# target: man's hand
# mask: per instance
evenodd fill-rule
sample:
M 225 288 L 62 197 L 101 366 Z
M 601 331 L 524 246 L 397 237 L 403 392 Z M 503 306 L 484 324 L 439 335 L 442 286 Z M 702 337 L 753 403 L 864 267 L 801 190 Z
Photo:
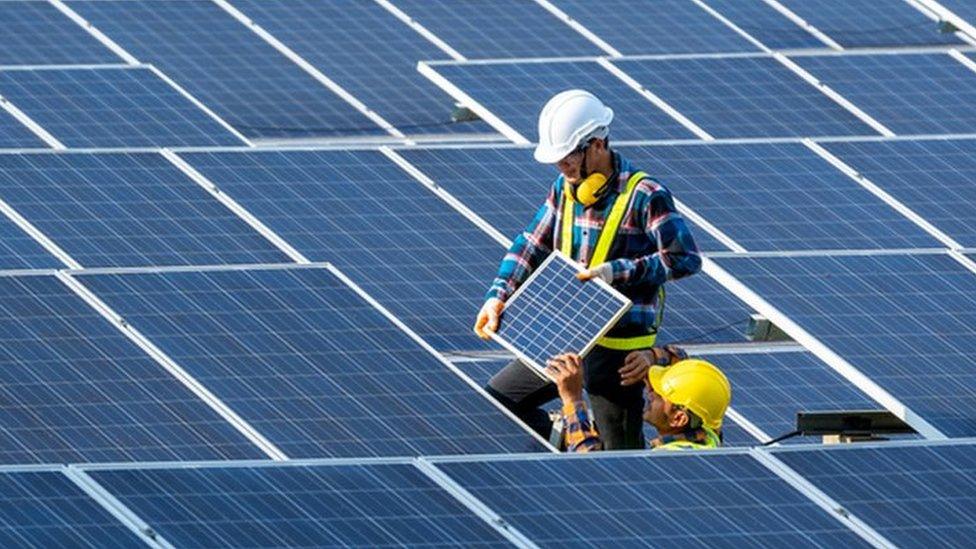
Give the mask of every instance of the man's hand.
M 688 357 L 687 353 L 682 349 L 674 345 L 668 345 L 664 347 L 654 347 L 648 350 L 633 351 L 626 356 L 623 367 L 617 370 L 621 377 L 621 385 L 630 385 L 644 381 L 650 367 L 656 365 L 668 365 L 673 364 Z
M 574 352 L 555 356 L 548 360 L 545 372 L 556 384 L 561 399 L 565 402 L 573 402 L 582 400 L 583 380 L 582 366 L 580 357 Z
M 504 302 L 496 298 L 491 298 L 486 301 L 478 314 L 474 328 L 475 333 L 481 338 L 485 340 L 490 339 L 490 332 L 496 332 L 498 328 L 500 317 L 504 307 Z
M 587 281 L 596 278 L 598 278 L 609 284 L 613 282 L 613 272 L 612 265 L 607 262 L 599 264 L 595 267 L 577 273 L 576 278 L 582 281 Z

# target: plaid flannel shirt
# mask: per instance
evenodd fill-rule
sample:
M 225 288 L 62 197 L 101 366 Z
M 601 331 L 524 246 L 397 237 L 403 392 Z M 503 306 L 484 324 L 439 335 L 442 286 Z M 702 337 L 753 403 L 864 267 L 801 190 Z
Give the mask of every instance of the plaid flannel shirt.
M 667 281 L 694 274 L 701 269 L 701 260 L 697 246 L 687 224 L 676 210 L 670 190 L 651 178 L 644 178 L 634 189 L 630 204 L 622 219 L 607 259 L 612 266 L 613 286 L 632 300 L 633 306 L 607 335 L 625 337 L 647 334 L 655 323 L 658 288 Z M 486 299 L 494 297 L 505 301 L 544 259 L 554 250 L 560 249 L 564 183 L 561 174 L 553 184 L 547 198 L 525 230 L 517 236 L 502 261 L 498 273 L 486 295 Z M 629 161 L 614 152 L 618 176 L 616 187 L 589 209 L 575 203 L 572 250 L 572 257 L 584 264 L 589 264 L 601 231 L 617 196 L 626 189 L 628 179 L 634 170 Z

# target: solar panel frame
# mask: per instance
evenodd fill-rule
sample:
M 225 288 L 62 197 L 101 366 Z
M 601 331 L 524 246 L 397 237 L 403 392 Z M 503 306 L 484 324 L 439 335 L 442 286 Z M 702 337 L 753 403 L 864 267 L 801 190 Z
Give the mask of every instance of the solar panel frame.
M 548 379 L 544 371 L 547 359 L 558 354 L 574 352 L 583 358 L 630 308 L 633 302 L 604 281 L 596 279 L 585 282 L 578 281 L 574 275 L 582 270 L 578 264 L 559 252 L 552 252 L 505 302 L 505 306 L 497 332 L 489 332 L 491 338 L 516 355 L 539 376 Z M 535 322 L 541 315 L 551 313 L 554 317 L 551 329 L 540 330 L 526 342 L 522 335 L 536 327 Z M 597 322 L 583 324 L 577 327 L 572 322 L 584 313 L 594 313 L 590 319 Z M 560 338 L 559 332 L 566 327 L 574 327 L 569 338 Z M 599 300 L 597 311 L 586 308 Z M 595 289 L 599 289 L 588 297 L 583 294 Z M 560 289 L 550 290 L 551 285 L 560 285 Z M 558 303 L 554 312 L 551 307 L 553 302 Z M 551 280 L 546 278 L 551 272 L 555 277 Z M 536 295 L 539 284 L 544 284 Z M 532 315 L 526 321 L 523 315 Z M 516 332 L 509 331 L 514 324 Z M 578 284 L 577 290 L 571 288 Z

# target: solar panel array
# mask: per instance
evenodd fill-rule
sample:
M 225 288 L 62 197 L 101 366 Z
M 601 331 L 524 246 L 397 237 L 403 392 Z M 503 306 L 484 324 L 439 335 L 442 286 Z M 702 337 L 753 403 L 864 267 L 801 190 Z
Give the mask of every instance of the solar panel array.
M 976 20 L 965 2 L 838 0 L 503 0 L 365 0 L 347 5 L 300 0 L 4 0 L 0 5 L 0 540 L 3 546 L 259 545 L 580 545 L 607 544 L 970 546 L 972 538 L 976 368 L 976 220 L 972 214 Z M 666 284 L 668 308 L 658 342 L 683 344 L 722 367 L 734 385 L 725 446 L 752 446 L 792 430 L 799 410 L 889 409 L 919 431 L 920 440 L 837 448 L 800 444 L 677 455 L 561 456 L 480 388 L 513 354 L 476 338 L 470 327 L 504 251 L 552 190 L 555 172 L 531 159 L 539 109 L 552 94 L 576 86 L 594 91 L 615 110 L 612 146 L 671 190 L 705 258 L 703 273 Z M 772 320 L 793 342 L 754 342 L 746 336 L 756 313 Z M 562 336 L 593 336 L 531 329 L 525 333 L 563 350 Z

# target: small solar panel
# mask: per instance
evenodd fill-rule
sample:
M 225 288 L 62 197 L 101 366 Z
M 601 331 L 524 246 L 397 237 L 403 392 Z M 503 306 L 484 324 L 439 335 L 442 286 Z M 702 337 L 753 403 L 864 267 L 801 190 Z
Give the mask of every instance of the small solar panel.
M 389 463 L 385 464 L 251 467 L 161 468 L 121 470 L 93 470 L 88 473 L 150 525 L 166 541 L 178 547 L 285 547 L 494 546 L 505 546 L 505 538 L 410 463 Z
M 440 351 L 488 348 L 470 329 L 506 249 L 377 151 L 292 151 L 197 154 L 182 155 L 185 159 L 312 261 L 329 261 L 337 265 L 369 293 Z
M 542 451 L 542 445 L 520 426 L 352 290 L 326 268 L 314 267 L 214 270 L 200 272 L 176 271 L 85 275 L 82 282 L 289 457 L 349 457 L 527 451 Z
M 773 258 L 719 258 L 718 264 L 947 436 L 976 436 L 976 369 L 973 365 L 976 350 L 976 275 L 946 254 L 914 254 L 910 255 L 888 255 Z M 920 349 L 924 349 L 924 358 L 914 359 L 919 356 Z
M 976 73 L 948 55 L 940 53 L 918 54 L 891 54 L 854 55 L 796 56 L 793 60 L 896 134 L 970 133 L 976 126 Z
M 766 143 L 645 147 L 626 150 L 638 165 L 653 166 L 654 172 L 684 204 L 750 251 L 785 250 L 941 247 L 939 241 L 804 145 L 797 143 Z
M 825 148 L 939 229 L 964 246 L 976 248 L 976 210 L 972 206 L 976 201 L 976 187 L 972 183 L 976 178 L 976 140 L 927 140 L 921 141 L 838 142 L 822 144 Z
M 45 142 L 5 110 L 0 110 L 0 148 L 50 148 Z
M 590 90 L 615 111 L 614 121 L 611 127 L 611 139 L 626 140 L 659 139 L 696 139 L 694 134 L 643 96 L 593 61 L 574 60 L 562 62 L 517 62 L 442 64 L 432 65 L 433 69 L 530 141 L 535 141 L 538 136 L 538 117 L 543 107 L 550 98 L 561 91 L 577 88 Z
M 972 440 L 944 444 L 907 444 L 903 446 L 879 445 L 864 447 L 857 445 L 799 451 L 775 451 L 775 456 L 789 465 L 853 514 L 900 547 L 969 547 L 976 536 L 976 524 L 973 520 L 976 509 L 976 452 Z
M 553 0 L 554 4 L 623 54 L 667 54 L 758 51 L 758 48 L 721 21 L 694 3 L 680 0 L 618 0 L 606 1 L 596 4 L 580 0 Z
M 0 463 L 262 458 L 264 454 L 204 402 L 53 276 L 2 276 L 0 284 Z
M 0 51 L 0 65 L 75 64 L 118 63 L 121 59 L 101 44 L 83 28 L 72 21 L 50 3 L 34 1 L 2 1 L 0 5 L 0 33 L 3 37 L 3 47 Z
M 845 47 L 915 46 L 948 44 L 963 45 L 962 41 L 953 34 L 940 32 L 938 21 L 928 17 L 910 3 L 903 0 L 778 0 L 785 6 L 824 33 Z
M 163 157 L 152 153 L 56 154 L 0 155 L 0 197 L 85 267 L 241 263 L 291 262 L 288 257 Z
M 609 543 L 619 546 L 696 546 L 857 547 L 868 546 L 859 536 L 747 454 L 663 452 L 644 456 L 618 457 L 613 455 L 509 460 L 504 459 L 439 463 L 435 464 L 539 546 L 584 547 Z
M 717 138 L 754 137 L 793 137 L 863 135 L 878 135 L 873 129 L 785 66 L 768 56 L 750 57 L 655 59 L 635 59 L 613 60 L 614 64 L 710 134 Z
M 758 40 L 767 47 L 776 50 L 810 48 L 826 48 L 826 44 L 799 25 L 789 19 L 763 0 L 705 0 L 705 3 L 714 9 L 742 30 Z
M 147 67 L 117 67 L 105 68 L 54 68 L 35 70 L 0 70 L 0 93 L 65 145 L 69 147 L 125 147 L 243 145 L 241 140 Z
M 178 0 L 174 1 L 68 2 L 69 6 L 141 61 L 155 65 L 244 134 L 253 137 L 297 137 L 378 134 L 387 134 L 384 130 L 318 81 L 214 3 L 206 0 Z
M 506 302 L 499 329 L 492 337 L 541 372 L 550 357 L 569 352 L 585 355 L 595 343 L 631 306 L 630 300 L 606 284 L 597 281 L 581 282 L 575 276 L 581 270 L 569 258 L 557 252 L 551 254 L 532 274 Z
M 394 0 L 394 4 L 467 58 L 516 58 L 591 55 L 600 55 L 604 52 L 555 16 L 536 3 L 517 0 L 468 0 L 462 3 L 451 0 Z
M 4 547 L 134 547 L 143 545 L 142 540 L 58 470 L 20 470 L 0 473 L 0 544 Z
M 377 3 L 371 2 L 333 4 L 312 0 L 246 0 L 235 5 L 262 26 L 401 131 L 408 134 L 433 134 L 478 132 L 493 133 L 492 128 L 482 121 L 452 123 L 453 99 L 416 71 L 417 60 L 449 59 L 449 56 Z M 382 29 L 382 39 L 377 39 L 376 29 Z

